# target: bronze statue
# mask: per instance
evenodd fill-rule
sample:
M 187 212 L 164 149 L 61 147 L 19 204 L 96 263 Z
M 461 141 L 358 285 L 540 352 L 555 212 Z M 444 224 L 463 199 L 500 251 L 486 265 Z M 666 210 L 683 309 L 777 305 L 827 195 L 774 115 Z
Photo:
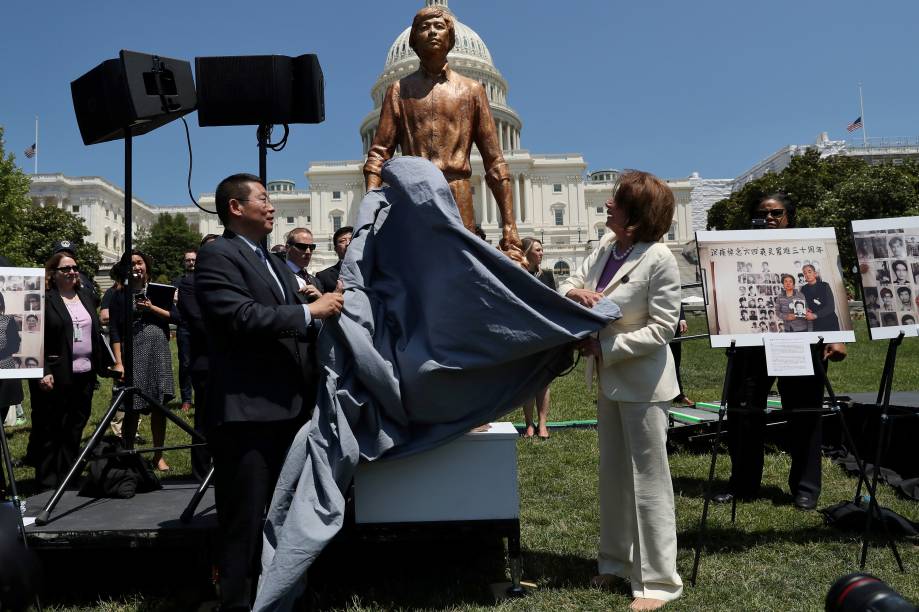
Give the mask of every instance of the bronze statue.
M 392 156 L 398 144 L 402 154 L 423 157 L 434 163 L 443 173 L 449 184 L 465 227 L 472 233 L 476 229 L 472 196 L 470 155 L 472 144 L 476 145 L 483 159 L 486 181 L 494 196 L 501 216 L 502 230 L 501 249 L 518 255 L 520 243 L 514 218 L 510 177 L 501 149 L 484 87 L 479 83 L 452 71 L 446 57 L 455 44 L 454 19 L 443 7 L 429 6 L 419 11 L 413 21 L 409 43 L 420 59 L 420 69 L 389 87 L 383 100 L 379 125 L 363 169 L 367 190 L 381 186 L 380 171 L 384 162 Z

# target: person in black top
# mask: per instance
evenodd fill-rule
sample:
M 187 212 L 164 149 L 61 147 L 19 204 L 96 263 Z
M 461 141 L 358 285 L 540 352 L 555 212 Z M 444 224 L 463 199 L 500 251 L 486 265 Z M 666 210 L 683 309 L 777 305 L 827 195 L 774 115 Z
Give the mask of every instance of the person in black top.
M 550 403 L 550 388 L 548 385 L 537 393 L 536 397 L 523 403 L 523 411 L 526 424 L 525 437 L 532 437 L 537 434 L 540 439 L 547 440 L 550 436 L 547 426 Z M 542 242 L 534 237 L 527 237 L 522 240 L 522 249 L 527 262 L 527 270 L 550 289 L 556 291 L 556 285 L 553 272 L 540 268 L 544 253 Z M 534 405 L 536 409 L 538 420 L 534 425 L 533 416 Z
M 195 291 L 195 275 L 193 270 L 183 276 L 178 285 L 178 297 L 177 306 L 181 320 L 189 335 L 188 343 L 189 373 L 194 393 L 194 429 L 204 435 L 205 431 L 207 397 L 207 385 L 209 368 L 207 334 L 199 303 Z M 202 481 L 210 469 L 211 457 L 207 447 L 198 446 L 191 448 L 191 460 L 192 474 L 197 480 Z M 215 234 L 208 234 L 202 239 L 200 247 L 203 247 L 217 238 Z
M 119 266 L 115 265 L 109 270 L 109 276 L 113 283 L 103 294 L 100 303 L 99 319 L 102 325 L 108 325 L 110 317 L 110 309 L 112 297 L 116 291 L 120 290 L 122 286 L 122 280 L 120 277 Z
M 100 324 L 95 311 L 91 292 L 82 286 L 76 261 L 65 252 L 59 252 L 46 262 L 46 303 L 44 327 L 44 377 L 29 380 L 32 415 L 32 423 L 27 452 L 29 463 L 35 467 L 35 480 L 41 487 L 56 488 L 65 477 L 78 455 L 82 433 L 90 416 L 97 375 L 105 372 L 113 363 L 103 343 Z
M 730 502 L 735 496 L 741 499 L 751 499 L 758 496 L 763 472 L 766 422 L 765 411 L 768 394 L 777 378 L 767 374 L 764 347 L 753 346 L 736 348 L 732 376 L 728 383 L 728 443 L 731 460 L 730 490 L 713 496 L 713 501 L 720 503 Z M 796 507 L 803 510 L 815 509 L 821 490 L 821 451 L 822 431 L 820 410 L 823 402 L 823 378 L 818 374 L 821 362 L 842 360 L 846 355 L 845 344 L 826 344 L 820 354 L 815 343 L 812 347 L 815 374 L 811 376 L 791 377 L 778 377 L 777 382 L 783 410 L 789 412 L 788 422 L 791 463 L 788 484 Z M 763 198 L 751 212 L 751 216 L 766 220 L 767 229 L 783 229 L 795 226 L 795 206 L 785 194 L 773 194 Z M 807 265 L 803 269 L 813 271 L 813 266 Z
M 802 269 L 805 279 L 805 283 L 801 288 L 801 293 L 805 296 L 807 310 L 806 320 L 813 322 L 813 332 L 826 331 L 840 331 L 840 325 L 835 308 L 835 300 L 829 284 L 819 279 L 813 265 L 807 264 Z
M 339 259 L 336 264 L 317 273 L 316 278 L 320 287 L 317 287 L 324 293 L 333 291 L 336 289 L 342 263 L 344 257 L 351 240 L 353 228 L 348 225 L 337 230 L 333 235 L 333 243 L 334 249 Z
M 191 409 L 192 395 L 192 380 L 190 370 L 190 334 L 184 318 L 180 317 L 175 321 L 176 327 L 177 352 L 179 363 L 179 385 L 182 411 L 187 413 Z M 183 255 L 183 266 L 185 271 L 182 276 L 178 277 L 172 281 L 172 285 L 178 288 L 183 280 L 192 278 L 198 251 L 189 248 Z M 177 290 L 176 300 L 180 300 L 180 295 Z
M 152 260 L 144 253 L 134 249 L 131 255 L 131 285 L 115 293 L 111 304 L 109 333 L 116 362 L 112 369 L 124 373 L 122 341 L 124 331 L 124 301 L 130 299 L 134 301 L 133 319 L 128 327 L 133 335 L 133 384 L 163 406 L 174 398 L 174 382 L 171 353 L 168 342 L 170 334 L 169 322 L 179 316 L 173 303 L 168 311 L 153 304 L 146 296 L 146 287 L 149 282 Z M 146 401 L 136 393 L 133 397 L 133 406 L 126 407 L 122 433 L 126 445 L 133 446 L 139 413 L 149 411 Z M 151 432 L 154 446 L 162 446 L 165 440 L 166 418 L 158 411 L 152 411 L 151 416 Z M 157 470 L 166 471 L 170 469 L 160 450 L 152 457 Z

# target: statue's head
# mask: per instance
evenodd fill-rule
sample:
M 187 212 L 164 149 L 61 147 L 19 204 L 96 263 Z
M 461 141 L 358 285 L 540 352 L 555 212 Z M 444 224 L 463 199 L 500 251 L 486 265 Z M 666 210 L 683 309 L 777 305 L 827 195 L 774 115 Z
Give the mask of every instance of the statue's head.
M 455 31 L 454 20 L 450 12 L 439 6 L 429 6 L 420 10 L 414 17 L 409 38 L 409 45 L 420 57 L 427 49 L 424 44 L 428 37 L 421 39 L 432 26 L 436 27 L 436 21 L 442 21 L 445 28 L 446 38 L 444 56 L 455 46 Z

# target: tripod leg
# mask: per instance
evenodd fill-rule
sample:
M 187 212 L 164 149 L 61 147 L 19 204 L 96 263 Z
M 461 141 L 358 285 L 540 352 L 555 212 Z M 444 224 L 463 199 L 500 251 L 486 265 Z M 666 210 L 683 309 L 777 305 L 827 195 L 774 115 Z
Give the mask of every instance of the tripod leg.
M 873 470 L 869 504 L 864 531 L 860 561 L 860 570 L 864 569 L 866 563 L 868 546 L 868 539 L 871 531 L 872 519 L 876 516 L 881 526 L 888 544 L 901 572 L 905 571 L 899 552 L 880 511 L 880 507 L 877 500 L 877 494 L 883 445 L 888 419 L 885 405 L 885 411 L 880 420 L 878 442 Z
M 135 389 L 135 393 L 141 397 L 144 401 L 154 409 L 162 413 L 167 418 L 192 437 L 192 439 L 202 442 L 206 442 L 206 438 L 198 431 L 194 430 L 192 426 L 176 415 L 157 401 L 139 389 Z
M 61 498 L 68 484 L 81 473 L 86 463 L 88 456 L 104 435 L 115 413 L 122 403 L 128 388 L 121 388 L 112 403 L 109 409 L 65 477 L 43 509 L 36 518 L 35 523 L 40 526 L 48 523 L 50 514 Z
M 187 524 L 191 522 L 198 505 L 210 484 L 214 474 L 214 469 L 212 465 L 205 478 L 201 483 L 186 507 L 180 517 L 182 523 Z
M 712 489 L 716 467 L 718 451 L 718 447 L 720 443 L 722 430 L 722 423 L 725 410 L 722 408 L 719 413 L 715 437 L 712 444 L 712 452 L 708 479 L 706 484 L 703 510 L 699 526 L 699 530 L 694 557 L 693 568 L 690 579 L 690 583 L 695 586 L 700 563 L 706 525 L 710 505 L 712 496 Z
M 732 341 L 726 352 L 727 360 L 720 407 L 716 430 L 716 434 L 713 442 L 708 481 L 706 485 L 702 516 L 700 520 L 699 532 L 696 547 L 690 583 L 695 586 L 700 562 L 706 523 L 712 495 L 712 488 L 715 472 L 719 445 L 721 440 L 722 427 L 727 408 L 730 382 L 733 371 L 734 358 L 736 354 L 736 341 Z

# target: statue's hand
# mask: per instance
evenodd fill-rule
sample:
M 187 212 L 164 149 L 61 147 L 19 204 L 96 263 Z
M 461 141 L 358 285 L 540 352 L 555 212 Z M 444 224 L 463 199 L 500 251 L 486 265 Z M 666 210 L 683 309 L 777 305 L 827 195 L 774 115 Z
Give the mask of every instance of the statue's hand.
M 509 244 L 503 239 L 499 242 L 499 248 L 505 255 L 526 270 L 528 269 L 528 262 L 521 248 L 517 245 Z

